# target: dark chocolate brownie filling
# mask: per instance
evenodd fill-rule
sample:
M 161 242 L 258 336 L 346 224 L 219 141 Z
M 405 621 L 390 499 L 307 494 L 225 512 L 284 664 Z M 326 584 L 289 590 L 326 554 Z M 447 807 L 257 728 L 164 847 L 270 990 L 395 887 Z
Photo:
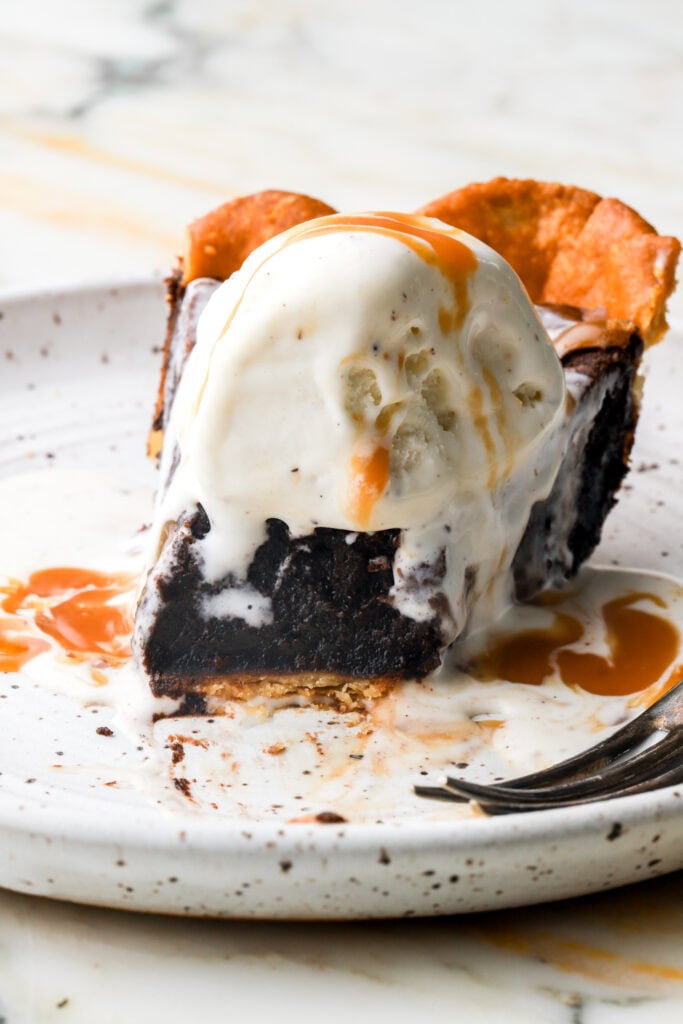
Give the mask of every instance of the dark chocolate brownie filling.
M 209 616 L 202 611 L 203 602 L 235 584 L 230 576 L 211 584 L 204 580 L 198 562 L 196 543 L 211 527 L 200 506 L 168 540 L 169 572 L 152 582 L 158 594 L 144 596 L 140 615 L 145 618 L 145 602 L 160 603 L 144 639 L 143 660 L 156 694 L 182 695 L 185 681 L 205 676 L 285 674 L 305 672 L 332 673 L 354 677 L 420 677 L 437 666 L 443 643 L 437 615 L 423 624 L 404 617 L 389 602 L 389 591 L 393 584 L 392 566 L 400 530 L 388 530 L 370 534 L 354 534 L 320 527 L 306 537 L 292 538 L 284 522 L 272 519 L 267 522 L 267 539 L 259 547 L 248 570 L 247 584 L 272 601 L 272 621 L 254 627 L 240 618 Z
M 567 449 L 551 493 L 545 501 L 537 503 L 532 509 L 528 525 L 513 562 L 516 597 L 521 601 L 528 600 L 542 588 L 561 585 L 575 574 L 597 545 L 606 516 L 615 503 L 617 491 L 625 475 L 637 416 L 633 387 L 643 345 L 635 333 L 625 348 L 587 349 L 568 354 L 563 361 L 565 375 L 581 374 L 585 381 L 570 421 Z

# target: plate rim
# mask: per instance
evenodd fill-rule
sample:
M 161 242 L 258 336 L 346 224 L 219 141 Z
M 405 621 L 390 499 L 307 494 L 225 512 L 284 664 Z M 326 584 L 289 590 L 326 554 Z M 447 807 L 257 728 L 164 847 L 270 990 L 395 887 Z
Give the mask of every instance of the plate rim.
M 345 821 L 333 824 L 240 819 L 189 813 L 176 807 L 168 813 L 141 804 L 119 815 L 89 815 L 88 810 L 99 802 L 97 794 L 72 795 L 68 810 L 54 808 L 50 797 L 20 793 L 14 785 L 0 789 L 0 834 L 28 835 L 32 838 L 59 840 L 96 847 L 124 846 L 151 854 L 160 849 L 182 849 L 202 852 L 209 855 L 247 849 L 254 851 L 254 846 L 276 838 L 279 855 L 312 838 L 316 841 L 304 850 L 297 848 L 297 856 L 319 857 L 343 845 L 347 851 L 368 852 L 386 845 L 397 854 L 449 848 L 454 854 L 474 847 L 512 847 L 605 832 L 617 821 L 624 826 L 663 822 L 683 824 L 683 786 L 677 784 L 663 789 L 566 808 L 488 817 L 361 822 Z M 126 293 L 163 288 L 165 276 L 157 272 L 46 286 L 26 285 L 0 289 L 0 303 L 29 303 L 50 300 L 89 298 L 108 290 L 125 299 Z M 683 335 L 683 318 L 671 317 L 670 330 Z M 657 574 L 681 583 L 676 577 L 654 570 Z M 16 775 L 8 777 L 22 784 Z

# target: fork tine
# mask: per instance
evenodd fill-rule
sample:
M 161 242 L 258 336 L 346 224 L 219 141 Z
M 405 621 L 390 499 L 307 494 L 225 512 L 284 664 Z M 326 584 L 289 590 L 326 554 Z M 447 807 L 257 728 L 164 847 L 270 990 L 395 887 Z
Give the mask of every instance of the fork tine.
M 669 783 L 660 780 L 666 778 L 674 782 L 683 779 L 683 762 L 681 758 L 680 734 L 677 730 L 634 757 L 612 766 L 606 771 L 582 780 L 536 790 L 518 790 L 508 785 L 483 785 L 458 779 L 446 778 L 442 786 L 446 792 L 459 794 L 486 804 L 494 803 L 530 808 L 551 803 L 556 806 L 583 802 L 591 797 L 598 800 L 612 796 L 621 796 L 635 786 L 650 787 Z
M 654 744 L 630 758 L 612 764 L 604 770 L 584 779 L 573 780 L 550 787 L 518 789 L 505 783 L 489 786 L 454 779 L 447 777 L 443 785 L 445 789 L 477 799 L 495 797 L 499 800 L 509 799 L 521 804 L 533 803 L 539 800 L 570 800 L 583 797 L 595 792 L 605 796 L 621 790 L 627 786 L 645 781 L 679 766 L 683 766 L 681 755 L 681 730 L 676 729 Z
M 454 802 L 468 802 L 469 798 L 450 791 L 441 786 L 436 786 L 414 785 L 413 788 L 415 795 L 432 799 L 445 800 L 450 800 Z
M 505 787 L 518 789 L 551 787 L 558 783 L 578 779 L 599 771 L 611 764 L 616 757 L 643 741 L 658 729 L 669 729 L 683 724 L 683 680 L 639 716 L 596 745 L 547 769 L 521 776 L 505 782 Z
M 595 746 L 552 767 L 498 784 L 482 785 L 446 777 L 442 787 L 414 786 L 417 795 L 447 800 L 476 800 L 487 813 L 496 814 L 557 808 L 633 794 L 683 782 L 683 679 L 642 714 Z M 630 757 L 626 755 L 657 731 L 665 731 L 666 736 Z
M 541 798 L 531 803 L 517 802 L 512 796 L 499 799 L 493 786 L 490 790 L 490 798 L 481 797 L 476 801 L 487 814 L 498 815 L 509 813 L 530 812 L 562 808 L 597 802 L 650 791 L 683 782 L 683 765 L 679 764 L 671 770 L 642 781 L 610 794 L 595 792 L 584 796 L 564 799 Z

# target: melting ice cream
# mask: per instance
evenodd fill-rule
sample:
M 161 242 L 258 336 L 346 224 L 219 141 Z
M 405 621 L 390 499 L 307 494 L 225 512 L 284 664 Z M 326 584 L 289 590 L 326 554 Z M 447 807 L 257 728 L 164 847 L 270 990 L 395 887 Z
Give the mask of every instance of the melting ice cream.
M 199 322 L 196 345 L 182 374 L 164 447 L 169 483 L 156 508 L 151 557 L 156 558 L 166 524 L 197 503 L 204 508 L 212 528 L 198 544 L 209 581 L 233 575 L 229 614 L 268 620 L 268 600 L 239 587 L 271 517 L 284 521 L 292 534 L 302 536 L 322 525 L 353 533 L 398 528 L 403 531 L 393 567 L 392 599 L 403 614 L 420 621 L 432 617 L 437 599 L 455 638 L 470 614 L 473 626 L 499 615 L 509 600 L 509 567 L 535 502 L 549 494 L 560 460 L 566 396 L 561 365 L 528 297 L 511 267 L 487 245 L 436 220 L 400 214 L 334 215 L 310 221 L 273 238 L 250 255 L 240 270 L 214 292 Z

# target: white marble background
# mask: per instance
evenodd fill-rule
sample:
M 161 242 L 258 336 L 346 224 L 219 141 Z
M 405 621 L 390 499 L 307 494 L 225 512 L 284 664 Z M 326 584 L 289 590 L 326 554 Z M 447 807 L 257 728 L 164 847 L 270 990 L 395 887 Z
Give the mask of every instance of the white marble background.
M 245 1020 L 291 1024 L 363 1024 L 367 1022 L 465 1024 L 680 1024 L 683 1004 L 683 877 L 553 906 L 475 916 L 394 923 L 278 925 L 174 920 L 79 908 L 7 893 L 0 900 L 0 1012 L 7 1024 L 41 1022 L 77 1024 L 180 1024 L 199 1019 L 208 1023 Z
M 271 187 L 311 192 L 343 208 L 410 208 L 468 181 L 503 174 L 571 181 L 631 203 L 662 232 L 683 234 L 682 16 L 679 0 L 476 0 L 362 0 L 1 0 L 0 21 L 0 285 L 71 280 L 165 268 L 188 220 L 235 193 Z
M 467 181 L 505 174 L 570 181 L 626 200 L 665 233 L 683 234 L 683 17 L 679 0 L 515 0 L 416 0 L 59 0 L 0 0 L 0 289 L 159 272 L 167 267 L 188 220 L 235 193 L 273 187 L 311 192 L 342 208 L 410 208 Z M 0 894 L 0 1020 L 8 1024 L 56 1021 L 77 1022 L 224 1020 L 247 1013 L 252 1020 L 361 1021 L 561 1022 L 565 1024 L 666 1024 L 683 1019 L 683 878 L 675 877 L 572 904 L 458 920 L 342 926 L 220 924 L 141 918 Z M 673 313 L 683 314 L 683 292 L 672 303 Z

